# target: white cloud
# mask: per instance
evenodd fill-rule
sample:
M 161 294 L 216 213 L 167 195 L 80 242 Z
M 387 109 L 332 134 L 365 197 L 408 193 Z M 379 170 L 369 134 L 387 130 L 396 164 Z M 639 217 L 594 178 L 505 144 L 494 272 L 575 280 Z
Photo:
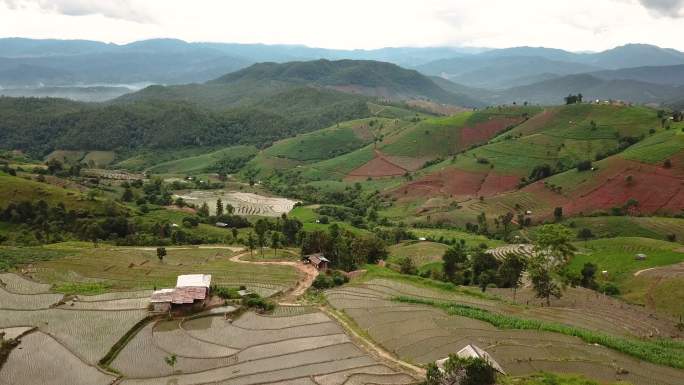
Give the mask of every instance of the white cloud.
M 674 17 L 662 17 L 663 13 L 672 13 L 683 0 L 574 0 L 570 2 L 537 0 L 256 0 L 0 0 L 0 36 L 20 36 L 46 38 L 72 38 L 93 39 L 120 43 L 156 37 L 173 37 L 191 41 L 205 41 L 284 44 L 301 44 L 330 48 L 376 48 L 390 46 L 422 46 L 457 45 L 503 47 L 526 45 L 555 47 L 573 50 L 600 50 L 631 42 L 655 44 L 684 50 L 684 23 Z
M 110 18 L 146 23 L 152 20 L 149 15 L 139 9 L 140 4 L 136 5 L 132 4 L 130 0 L 104 0 L 100 1 L 86 0 L 0 0 L 0 2 L 4 3 L 11 9 L 31 9 L 71 16 L 101 15 Z
M 639 0 L 640 3 L 655 14 L 660 16 L 673 17 L 684 17 L 684 0 Z

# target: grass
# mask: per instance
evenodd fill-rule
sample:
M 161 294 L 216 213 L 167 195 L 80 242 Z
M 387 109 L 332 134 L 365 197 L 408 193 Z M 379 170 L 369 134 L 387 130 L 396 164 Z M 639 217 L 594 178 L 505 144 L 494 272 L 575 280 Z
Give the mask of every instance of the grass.
M 3 207 L 12 202 L 17 203 L 24 201 L 28 201 L 35 203 L 41 200 L 45 201 L 48 205 L 53 206 L 59 203 L 63 203 L 67 209 L 90 209 L 96 211 L 102 211 L 102 201 L 92 201 L 88 200 L 78 191 L 61 188 L 53 185 L 19 177 L 12 176 L 0 172 L 0 207 Z
M 515 376 L 517 377 L 510 376 L 499 378 L 499 383 L 502 385 L 628 385 L 627 383 L 621 382 L 611 384 L 603 383 L 599 383 L 585 378 L 581 376 L 571 375 L 563 375 L 551 373 L 539 373 L 525 376 Z
M 633 237 L 616 237 L 618 238 L 600 239 L 586 242 L 577 242 L 581 252 L 575 255 L 569 266 L 570 270 L 580 271 L 585 263 L 590 262 L 597 265 L 599 271 L 606 270 L 610 280 L 614 281 L 619 285 L 624 285 L 632 277 L 634 272 L 646 268 L 669 265 L 684 261 L 684 253 L 674 251 L 682 246 L 679 244 L 645 238 Z M 642 252 L 648 256 L 645 260 L 636 260 L 635 255 Z
M 223 148 L 216 151 L 164 162 L 157 164 L 150 168 L 150 172 L 161 174 L 192 174 L 206 171 L 209 168 L 222 160 L 235 159 L 254 155 L 257 151 L 255 147 L 251 146 L 233 146 L 231 147 Z
M 390 246 L 388 250 L 390 256 L 387 262 L 396 263 L 400 260 L 399 259 L 407 257 L 411 259 L 417 267 L 419 267 L 425 264 L 439 260 L 441 261 L 441 257 L 448 248 L 448 246 L 440 243 L 432 242 L 416 242 L 410 241 Z
M 241 260 L 260 262 L 264 261 L 268 262 L 281 261 L 300 261 L 300 252 L 295 249 L 290 250 L 286 249 L 279 249 L 274 253 L 273 249 L 265 249 L 262 256 L 259 252 L 258 247 L 251 256 L 242 257 Z
M 598 216 L 596 217 L 577 217 L 566 220 L 564 224 L 569 225 L 577 230 L 584 228 L 590 229 L 596 238 L 631 237 L 636 237 L 651 238 L 661 240 L 666 240 L 668 235 L 674 234 L 677 240 L 681 241 L 684 240 L 684 219 L 680 218 L 660 217 L 609 216 Z
M 590 344 L 598 344 L 632 356 L 652 363 L 684 369 L 684 343 L 673 343 L 668 346 L 648 341 L 619 337 L 553 322 L 528 319 L 493 313 L 487 310 L 467 305 L 448 303 L 413 297 L 400 296 L 393 299 L 398 302 L 427 305 L 441 309 L 450 314 L 475 319 L 489 323 L 498 328 L 502 329 L 531 330 L 551 332 L 577 337 Z
M 161 261 L 157 258 L 155 248 L 97 247 L 82 249 L 71 249 L 66 256 L 34 263 L 36 280 L 53 284 L 66 290 L 98 290 L 96 286 L 91 287 L 87 285 L 96 282 L 112 290 L 126 290 L 149 289 L 174 286 L 178 275 L 184 274 L 203 273 L 212 274 L 212 281 L 219 285 L 236 286 L 240 284 L 258 283 L 286 287 L 295 283 L 299 277 L 296 270 L 288 266 L 266 266 L 236 263 L 228 260 L 234 253 L 227 249 L 195 248 L 189 247 L 177 248 L 167 247 L 167 256 Z
M 653 135 L 638 143 L 630 147 L 621 154 L 622 158 L 648 163 L 659 163 L 678 153 L 684 151 L 684 132 L 677 129 L 672 129 Z
M 54 292 L 62 293 L 68 295 L 80 294 L 83 295 L 94 295 L 106 293 L 110 289 L 110 285 L 100 282 L 69 282 L 56 285 L 52 288 Z
M 67 251 L 50 249 L 39 247 L 22 248 L 12 247 L 0 247 L 0 271 L 7 271 L 18 265 L 24 264 L 35 263 L 41 261 L 45 261 L 66 256 L 68 253 Z
M 262 152 L 265 156 L 283 158 L 306 162 L 320 161 L 332 158 L 353 151 L 366 145 L 373 141 L 373 131 L 383 125 L 394 124 L 392 120 L 386 119 L 362 119 L 342 123 L 332 127 L 297 136 L 280 141 Z M 369 125 L 373 122 L 373 126 Z

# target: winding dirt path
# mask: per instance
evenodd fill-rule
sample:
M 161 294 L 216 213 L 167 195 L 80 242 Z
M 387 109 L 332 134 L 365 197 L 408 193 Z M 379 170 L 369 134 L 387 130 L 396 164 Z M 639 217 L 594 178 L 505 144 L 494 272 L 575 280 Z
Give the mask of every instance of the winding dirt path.
M 242 260 L 241 258 L 250 254 L 249 252 L 243 252 L 230 258 L 230 261 L 238 263 L 262 265 L 272 265 L 291 266 L 298 270 L 304 274 L 304 278 L 299 280 L 293 290 L 289 291 L 279 302 L 280 305 L 297 305 L 295 302 L 297 298 L 304 294 L 311 285 L 319 273 L 315 267 L 309 264 L 306 264 L 300 261 L 295 262 L 289 261 L 250 261 Z

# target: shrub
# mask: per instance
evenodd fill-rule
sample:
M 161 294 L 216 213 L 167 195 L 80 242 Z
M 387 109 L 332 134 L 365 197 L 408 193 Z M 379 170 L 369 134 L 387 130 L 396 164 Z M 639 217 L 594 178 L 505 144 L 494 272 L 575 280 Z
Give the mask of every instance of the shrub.
M 611 282 L 607 282 L 601 286 L 601 292 L 607 295 L 611 296 L 615 296 L 620 294 L 620 292 L 619 288 L 615 284 Z
M 592 162 L 589 160 L 582 160 L 584 161 L 580 161 L 577 165 L 577 169 L 579 172 L 591 170 L 592 166 Z
M 238 289 L 216 286 L 212 286 L 212 293 L 217 296 L 223 299 L 238 299 L 241 297 L 238 293 Z
M 258 310 L 259 311 L 268 312 L 273 310 L 275 306 L 273 302 L 267 299 L 265 299 L 256 294 L 251 294 L 246 296 L 242 303 L 249 308 Z

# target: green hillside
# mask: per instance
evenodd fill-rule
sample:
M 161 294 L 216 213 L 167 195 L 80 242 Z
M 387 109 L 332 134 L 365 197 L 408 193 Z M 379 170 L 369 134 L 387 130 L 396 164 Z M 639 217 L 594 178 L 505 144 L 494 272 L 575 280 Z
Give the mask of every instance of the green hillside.
M 188 174 L 199 173 L 218 170 L 221 164 L 230 164 L 234 162 L 238 169 L 246 163 L 250 158 L 256 154 L 256 148 L 252 146 L 233 146 L 210 152 L 205 154 L 178 159 L 157 164 L 149 169 L 150 172 L 157 174 Z

